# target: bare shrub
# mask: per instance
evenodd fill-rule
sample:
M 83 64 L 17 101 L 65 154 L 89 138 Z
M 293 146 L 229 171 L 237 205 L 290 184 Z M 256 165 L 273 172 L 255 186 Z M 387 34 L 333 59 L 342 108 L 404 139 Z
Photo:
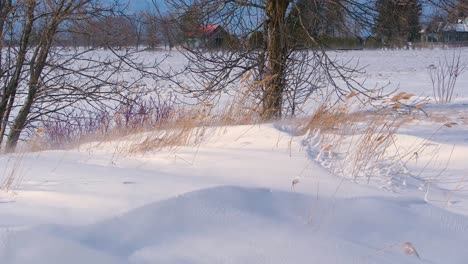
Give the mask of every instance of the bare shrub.
M 85 110 L 80 111 L 76 110 L 67 114 L 60 114 L 52 115 L 39 123 L 32 142 L 36 143 L 39 141 L 43 143 L 43 148 L 64 148 L 69 147 L 92 140 L 104 140 L 139 132 L 143 132 L 157 127 L 164 123 L 171 117 L 174 107 L 172 99 L 165 100 L 161 100 L 150 97 L 148 98 L 138 97 L 135 99 L 121 102 L 116 106 L 114 111 L 106 110 L 90 112 Z
M 466 71 L 468 64 L 468 62 L 462 61 L 460 52 L 459 54 L 453 53 L 451 57 L 446 56 L 445 55 L 443 59 L 439 59 L 437 66 L 431 68 L 429 71 L 433 89 L 433 94 L 434 100 L 438 103 L 449 103 L 452 101 L 456 85 L 457 80 L 460 75 Z

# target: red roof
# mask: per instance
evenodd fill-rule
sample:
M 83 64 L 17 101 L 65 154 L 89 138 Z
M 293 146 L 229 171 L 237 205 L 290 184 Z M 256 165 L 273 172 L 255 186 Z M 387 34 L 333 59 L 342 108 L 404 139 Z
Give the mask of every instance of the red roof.
M 213 24 L 215 25 L 211 25 L 201 26 L 200 28 L 202 32 L 206 34 L 210 34 L 214 32 L 219 26 L 218 24 Z
M 215 30 L 219 28 L 220 27 L 218 24 L 215 24 L 211 25 L 203 25 L 199 27 L 196 31 L 192 31 L 186 32 L 186 36 L 189 37 L 193 37 L 202 35 L 209 36 L 215 32 Z

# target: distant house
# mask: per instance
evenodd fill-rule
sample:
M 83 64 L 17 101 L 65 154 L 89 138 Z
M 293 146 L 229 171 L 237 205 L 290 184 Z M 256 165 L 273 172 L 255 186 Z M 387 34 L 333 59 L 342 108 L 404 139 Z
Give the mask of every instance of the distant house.
M 468 17 L 463 20 L 464 19 L 459 19 L 457 23 L 449 24 L 446 25 L 443 30 L 443 38 L 444 42 L 451 42 L 468 41 Z
M 468 18 L 464 19 L 460 19 L 455 23 L 440 22 L 435 22 L 429 25 L 422 28 L 420 32 L 422 42 L 468 42 Z
M 222 48 L 226 44 L 225 42 L 229 39 L 229 35 L 225 29 L 219 25 L 215 24 L 213 25 L 204 25 L 200 26 L 197 30 L 186 33 L 186 39 L 187 43 L 190 48 L 206 48 L 213 49 Z
M 443 40 L 444 28 L 446 24 L 447 23 L 441 22 L 435 22 L 435 23 L 425 26 L 423 26 L 420 32 L 422 42 L 442 42 Z

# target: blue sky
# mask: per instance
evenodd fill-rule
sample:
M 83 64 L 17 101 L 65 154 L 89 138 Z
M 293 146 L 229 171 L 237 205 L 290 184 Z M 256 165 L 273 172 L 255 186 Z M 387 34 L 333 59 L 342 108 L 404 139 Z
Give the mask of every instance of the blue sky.
M 129 7 L 128 11 L 131 12 L 141 11 L 153 8 L 153 5 L 152 0 L 121 0 L 119 1 L 129 3 Z M 423 14 L 422 18 L 423 22 L 426 16 L 432 13 L 432 11 L 433 7 L 431 6 L 424 5 L 423 8 Z M 113 0 L 106 0 L 109 1 L 115 1 Z
M 138 10 L 136 11 L 144 10 L 148 8 L 148 6 L 152 5 L 152 1 L 150 0 L 127 0 L 130 4 L 130 8 L 133 10 Z
M 128 9 L 129 12 L 132 12 L 146 10 L 149 8 L 152 8 L 152 0 L 117 0 L 121 3 L 124 4 L 128 3 L 129 4 Z M 104 2 L 110 3 L 114 3 L 116 1 L 114 0 L 101 0 Z

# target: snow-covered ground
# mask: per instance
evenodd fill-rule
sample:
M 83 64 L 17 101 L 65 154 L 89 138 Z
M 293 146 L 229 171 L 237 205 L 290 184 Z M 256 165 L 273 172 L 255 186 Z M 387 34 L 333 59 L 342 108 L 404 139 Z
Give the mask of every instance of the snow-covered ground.
M 384 91 L 393 93 L 396 89 L 430 99 L 432 99 L 433 94 L 433 90 L 430 78 L 430 70 L 438 66 L 440 62 L 446 59 L 450 60 L 459 56 L 461 62 L 468 62 L 468 48 L 464 47 L 463 48 L 441 49 L 442 48 L 428 49 L 404 50 L 370 50 L 336 51 L 330 52 L 327 54 L 339 64 L 354 65 L 359 65 L 358 69 L 363 69 L 361 73 L 355 73 L 356 79 L 363 81 L 366 87 L 370 89 L 385 87 Z M 175 51 L 161 51 L 157 52 L 149 51 L 142 51 L 141 56 L 143 62 L 151 65 L 157 62 L 161 62 L 160 67 L 167 69 L 179 70 L 184 68 L 187 62 L 185 57 L 179 52 Z M 468 78 L 466 74 L 458 79 L 454 96 L 454 102 L 468 102 Z M 159 82 L 155 82 L 151 79 L 144 79 L 146 85 L 159 88 L 174 87 L 173 83 Z M 138 75 L 130 71 L 126 74 L 126 78 L 132 79 Z M 97 51 L 102 57 L 109 56 L 109 51 Z M 186 85 L 191 84 L 181 76 L 177 80 L 184 81 Z
M 429 105 L 426 110 L 430 117 L 419 115 L 402 126 L 394 138 L 400 149 L 411 149 L 419 143 L 426 147 L 408 165 L 407 180 L 396 188 L 382 188 L 381 182 L 359 183 L 332 174 L 318 162 L 308 149 L 307 136 L 293 136 L 276 124 L 212 128 L 201 144 L 131 155 L 120 150 L 128 145 L 128 140 L 83 145 L 76 149 L 49 151 L 0 156 L 0 183 L 11 175 L 15 175 L 10 192 L 0 192 L 0 263 L 16 264 L 85 263 L 335 263 L 468 263 L 468 223 L 468 106 L 465 102 L 468 97 L 468 77 L 465 73 L 458 82 L 456 102 L 446 105 Z M 342 57 L 355 57 L 368 65 L 368 83 L 387 82 L 398 83 L 402 90 L 429 97 L 432 92 L 426 67 L 437 62 L 437 56 L 451 50 L 423 50 L 419 51 L 359 51 L 339 53 Z M 457 123 L 449 127 L 443 125 L 450 122 Z
M 449 60 L 459 56 L 461 62 L 468 63 L 468 48 L 441 49 L 439 48 L 431 49 L 401 50 L 368 50 L 340 51 L 330 52 L 329 56 L 341 63 L 353 65 L 357 63 L 365 72 L 355 75 L 365 82 L 366 87 L 371 88 L 379 88 L 386 85 L 385 90 L 389 92 L 397 89 L 431 99 L 433 94 L 432 84 L 430 78 L 430 69 L 438 66 L 440 61 Z M 454 96 L 454 101 L 463 102 L 468 102 L 468 78 L 466 74 L 458 79 Z M 161 65 L 164 67 L 181 68 L 185 61 L 184 57 L 178 52 L 173 51 L 167 54 L 168 56 Z M 150 58 L 153 56 L 148 54 L 143 56 Z
M 456 59 L 460 55 L 460 62 L 468 63 L 468 48 L 458 48 L 456 49 L 431 49 L 409 50 L 373 50 L 351 51 L 337 52 L 333 54 L 340 61 L 358 60 L 360 65 L 365 66 L 365 73 L 360 75 L 368 87 L 376 88 L 387 85 L 386 91 L 392 91 L 397 88 L 401 91 L 412 93 L 422 97 L 428 97 L 432 100 L 433 90 L 429 72 L 431 68 L 437 67 L 440 61 L 447 59 L 452 61 L 454 54 Z M 468 102 L 468 78 L 466 73 L 457 80 L 454 98 L 454 102 Z

